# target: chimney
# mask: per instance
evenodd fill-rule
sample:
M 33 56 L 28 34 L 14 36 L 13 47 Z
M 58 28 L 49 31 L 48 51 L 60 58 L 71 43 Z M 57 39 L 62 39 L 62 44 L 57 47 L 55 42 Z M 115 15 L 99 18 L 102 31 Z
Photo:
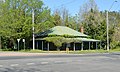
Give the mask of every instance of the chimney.
M 84 33 L 84 29 L 82 25 L 80 28 L 80 32 L 83 34 Z

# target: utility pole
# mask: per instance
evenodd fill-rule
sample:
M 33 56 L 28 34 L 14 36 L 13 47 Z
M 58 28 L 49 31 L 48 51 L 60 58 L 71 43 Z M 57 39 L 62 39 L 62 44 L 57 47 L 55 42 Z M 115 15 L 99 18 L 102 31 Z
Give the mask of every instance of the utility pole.
M 32 27 L 33 33 L 33 50 L 35 50 L 35 40 L 34 29 L 34 9 L 32 9 L 32 23 L 33 29 Z
M 109 47 L 109 24 L 108 13 L 113 6 L 115 2 L 116 2 L 118 1 L 114 1 L 111 6 L 109 10 L 107 10 L 106 14 L 106 18 L 107 30 L 107 50 L 108 52 L 110 48 Z
M 109 28 L 108 30 L 109 25 L 108 22 L 109 24 L 108 15 L 108 10 L 106 13 L 106 18 L 107 30 L 107 51 L 109 51 Z

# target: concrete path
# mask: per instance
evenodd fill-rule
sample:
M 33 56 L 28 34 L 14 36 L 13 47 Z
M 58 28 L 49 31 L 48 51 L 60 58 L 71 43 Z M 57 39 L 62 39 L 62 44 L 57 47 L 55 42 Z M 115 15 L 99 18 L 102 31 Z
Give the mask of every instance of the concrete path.
M 33 53 L 21 52 L 0 52 L 0 56 L 33 56 L 46 55 L 59 55 L 68 54 L 66 53 Z

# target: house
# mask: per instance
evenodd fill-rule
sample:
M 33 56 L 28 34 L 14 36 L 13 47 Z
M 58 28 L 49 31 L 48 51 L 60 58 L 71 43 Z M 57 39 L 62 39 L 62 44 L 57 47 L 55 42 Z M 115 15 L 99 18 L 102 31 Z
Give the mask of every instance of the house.
M 46 41 L 45 38 L 50 38 L 54 39 L 56 37 L 63 37 L 65 41 L 60 48 L 60 50 L 66 50 L 66 48 L 70 48 L 68 49 L 76 51 L 74 50 L 80 50 L 95 49 L 100 48 L 100 40 L 90 39 L 88 35 L 82 33 L 77 31 L 65 26 L 56 26 L 46 31 L 38 33 L 35 35 L 35 47 L 36 49 L 45 50 L 56 50 L 57 48 L 53 42 Z M 69 42 L 66 41 L 71 41 Z

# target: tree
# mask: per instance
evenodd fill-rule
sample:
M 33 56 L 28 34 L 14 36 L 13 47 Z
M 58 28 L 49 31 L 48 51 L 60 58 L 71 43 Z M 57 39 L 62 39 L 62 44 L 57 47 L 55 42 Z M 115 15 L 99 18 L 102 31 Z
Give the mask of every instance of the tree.
M 69 11 L 64 7 L 63 7 L 59 10 L 60 9 L 56 9 L 53 16 L 54 18 L 54 25 L 57 26 L 65 26 L 69 27 L 73 29 L 76 29 L 77 25 L 77 17 L 75 16 L 71 16 L 69 15 Z
M 58 52 L 60 49 L 59 48 L 61 47 L 63 43 L 68 43 L 77 42 L 81 42 L 81 40 L 72 38 L 66 38 L 64 34 L 64 36 L 54 37 L 46 37 L 43 39 L 49 42 L 52 42 L 57 48 Z
M 84 33 L 90 36 L 90 38 L 97 39 L 101 40 L 104 47 L 106 43 L 106 18 L 105 14 L 104 14 L 98 10 L 97 5 L 94 0 L 89 0 L 88 2 L 83 5 L 80 9 L 79 13 L 77 14 L 79 19 L 78 18 L 78 22 L 81 22 L 78 24 L 82 24 L 79 26 L 83 26 L 84 28 Z
M 79 13 L 78 15 L 82 16 L 81 17 L 80 16 L 81 20 L 79 19 L 82 23 L 84 27 L 85 31 L 85 34 L 87 34 L 91 36 L 91 38 L 97 39 L 96 38 L 96 37 L 98 26 L 100 26 L 100 25 L 103 20 L 103 18 L 102 18 L 100 13 L 99 12 L 97 8 L 97 6 L 94 0 L 89 0 L 89 2 L 83 5 L 84 6 L 80 9 L 85 12 L 82 12 L 82 14 Z M 82 8 L 83 8 L 83 9 L 82 10 Z M 86 11 L 86 9 L 87 9 L 87 10 Z
M 67 26 L 68 28 L 69 24 L 69 20 L 68 22 L 69 18 L 68 10 L 64 7 L 61 8 L 61 12 L 62 24 L 63 26 Z
M 110 45 L 112 49 L 117 48 L 115 47 L 120 46 L 120 24 L 118 24 L 116 28 L 115 26 L 115 32 L 113 33 Z
M 62 20 L 60 15 L 60 11 L 58 10 L 57 9 L 54 13 L 53 17 L 54 19 L 54 24 L 55 26 L 59 26 L 62 25 Z
M 2 40 L 7 39 L 8 42 L 9 40 L 7 47 L 11 41 L 14 45 L 16 43 L 16 39 L 19 38 L 23 38 L 28 39 L 25 41 L 30 42 L 30 39 L 32 35 L 32 16 L 31 18 L 32 14 L 32 9 L 34 9 L 35 13 L 35 32 L 42 31 L 42 30 L 46 30 L 49 27 L 53 27 L 53 25 L 52 25 L 50 19 L 51 21 L 50 10 L 49 11 L 48 7 L 43 7 L 43 2 L 40 0 L 7 0 L 4 2 L 0 3 L 0 10 L 1 8 L 0 13 L 0 33 L 2 37 Z M 47 28 L 45 29 L 44 29 L 41 27 L 37 27 L 40 26 L 41 23 L 43 27 L 44 25 L 45 27 L 43 28 Z M 50 23 L 51 25 L 49 25 Z M 4 43 L 3 41 L 2 43 Z M 27 44 L 29 44 L 28 42 Z

